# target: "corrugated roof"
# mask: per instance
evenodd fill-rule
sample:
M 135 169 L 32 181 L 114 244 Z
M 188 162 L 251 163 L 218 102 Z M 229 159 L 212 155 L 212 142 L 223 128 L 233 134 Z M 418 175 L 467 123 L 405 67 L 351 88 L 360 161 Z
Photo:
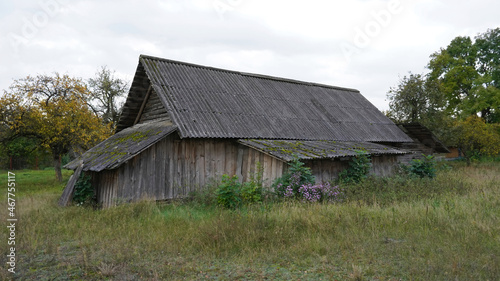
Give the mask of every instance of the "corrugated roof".
M 143 96 L 147 78 L 169 113 L 182 138 L 237 138 L 260 139 L 323 140 L 386 142 L 411 142 L 412 140 L 356 90 L 294 80 L 226 70 L 141 55 L 132 87 L 124 108 L 124 113 L 118 125 L 118 131 L 133 125 L 134 113 L 140 105 L 138 97 Z
M 419 123 L 408 123 L 404 124 L 397 124 L 405 133 L 411 137 L 416 139 L 423 144 L 433 149 L 437 152 L 442 153 L 448 153 L 450 152 L 446 145 L 445 145 L 434 135 L 430 129 Z
M 290 161 L 296 158 L 303 159 L 330 159 L 348 156 L 353 156 L 357 155 L 357 151 L 363 151 L 371 155 L 382 155 L 391 154 L 396 155 L 409 153 L 388 146 L 367 142 L 351 142 L 329 141 L 304 141 L 282 140 L 273 140 L 243 139 L 237 141 L 242 144 L 271 155 L 279 159 L 286 161 Z
M 176 127 L 170 122 L 162 121 L 160 122 L 154 122 L 142 123 L 125 129 L 117 133 L 86 152 L 81 156 L 63 167 L 67 169 L 76 169 L 79 165 L 81 159 L 84 165 L 82 170 L 99 172 L 105 169 L 113 169 L 118 167 L 122 164 L 146 149 L 163 138 L 176 130 Z

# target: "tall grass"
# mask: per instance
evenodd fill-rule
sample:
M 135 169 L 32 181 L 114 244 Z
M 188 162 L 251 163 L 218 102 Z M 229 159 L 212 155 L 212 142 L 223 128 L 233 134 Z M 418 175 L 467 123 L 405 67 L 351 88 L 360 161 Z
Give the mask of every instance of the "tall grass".
M 452 171 L 441 171 L 435 181 L 420 181 L 397 179 L 379 179 L 372 184 L 350 187 L 364 194 L 353 193 L 341 204 L 306 204 L 295 202 L 267 203 L 253 205 L 237 210 L 224 210 L 198 203 L 158 205 L 150 202 L 127 204 L 104 210 L 76 207 L 59 208 L 56 204 L 60 187 L 48 187 L 52 192 L 20 192 L 18 211 L 20 217 L 18 233 L 19 251 L 19 272 L 16 276 L 22 279 L 52 279 L 175 280 L 185 279 L 256 280 L 268 279 L 275 280 L 349 280 L 499 280 L 500 273 L 500 164 L 490 164 L 471 167 L 456 166 Z M 7 251 L 7 243 L 0 243 L 0 250 Z M 0 241 L 6 241 L 7 232 L 3 230 Z M 10 278 L 4 269 L 0 276 Z M 1 173 L 3 187 L 6 176 Z M 37 189 L 26 186 L 27 191 Z M 0 208 L 7 209 L 3 201 Z

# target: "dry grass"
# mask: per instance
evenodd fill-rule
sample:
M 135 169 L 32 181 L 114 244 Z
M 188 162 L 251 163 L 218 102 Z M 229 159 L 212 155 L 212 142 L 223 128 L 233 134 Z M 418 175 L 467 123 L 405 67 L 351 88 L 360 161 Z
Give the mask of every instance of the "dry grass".
M 410 200 L 406 195 L 390 203 L 381 204 L 369 198 L 333 205 L 290 203 L 261 204 L 234 211 L 223 210 L 194 204 L 188 205 L 175 204 L 160 206 L 146 202 L 128 204 L 105 210 L 76 207 L 60 208 L 56 206 L 60 187 L 49 188 L 49 192 L 20 192 L 18 211 L 20 217 L 18 233 L 19 278 L 106 280 L 179 280 L 183 279 L 194 280 L 218 279 L 223 280 L 288 280 L 292 279 L 311 280 L 496 280 L 500 278 L 500 164 L 458 167 L 454 170 L 441 173 L 434 183 L 451 190 L 429 196 L 416 196 Z M 464 184 L 464 189 L 450 189 L 453 183 Z M 6 243 L 0 243 L 0 249 L 6 250 Z M 0 241 L 6 241 L 4 229 Z M 19 176 L 19 187 L 24 184 Z M 7 209 L 3 201 L 0 208 Z M 4 174 L 0 174 L 4 186 Z

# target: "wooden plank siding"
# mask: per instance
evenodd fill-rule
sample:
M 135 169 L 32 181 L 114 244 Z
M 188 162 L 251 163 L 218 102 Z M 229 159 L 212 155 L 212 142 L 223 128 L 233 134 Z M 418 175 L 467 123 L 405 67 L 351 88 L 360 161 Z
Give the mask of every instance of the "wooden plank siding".
M 234 140 L 228 139 L 180 139 L 177 134 L 172 134 L 144 151 L 115 170 L 105 170 L 98 173 L 92 173 L 98 201 L 104 208 L 112 206 L 120 203 L 136 201 L 141 199 L 160 200 L 186 197 L 191 191 L 197 190 L 214 181 L 219 181 L 223 174 L 238 175 L 240 182 L 249 181 L 258 171 L 258 165 L 262 167 L 264 184 L 269 187 L 275 179 L 282 176 L 287 170 L 288 166 L 284 161 L 238 143 Z M 348 167 L 348 160 L 317 159 L 304 161 L 307 167 L 311 168 L 317 182 L 328 181 L 336 178 L 341 171 Z M 371 173 L 381 176 L 391 175 L 398 156 L 388 155 L 372 157 L 372 168 Z
M 372 161 L 372 166 L 370 172 L 370 174 L 382 177 L 387 177 L 393 175 L 396 167 L 397 167 L 398 163 L 398 155 L 381 155 L 377 156 L 373 156 L 371 157 Z
M 99 204 L 105 208 L 121 203 L 136 201 L 143 199 L 161 200 L 185 197 L 190 192 L 201 188 L 212 181 L 219 181 L 223 174 L 234 175 L 240 173 L 239 177 L 240 181 L 248 181 L 256 173 L 258 162 L 264 169 L 264 183 L 269 186 L 275 178 L 281 176 L 287 164 L 278 159 L 262 153 L 238 143 L 234 140 L 228 139 L 180 139 L 177 134 L 172 134 L 144 151 L 115 170 L 104 170 L 98 173 L 92 173 L 94 185 L 97 189 L 96 193 Z
M 340 172 L 349 167 L 349 158 L 344 160 L 334 159 L 336 160 L 326 159 L 322 159 L 310 160 L 304 161 L 306 167 L 311 168 L 312 173 L 315 177 L 317 183 L 322 182 L 329 181 L 337 178 Z M 383 177 L 389 176 L 393 173 L 395 168 L 398 163 L 398 155 L 380 155 L 378 156 L 372 156 L 371 158 L 372 166 L 370 170 L 370 174 Z
M 171 120 L 169 115 L 159 98 L 155 91 L 152 91 L 152 92 L 147 101 L 144 108 L 139 120 L 139 123 L 141 123 L 153 120 Z

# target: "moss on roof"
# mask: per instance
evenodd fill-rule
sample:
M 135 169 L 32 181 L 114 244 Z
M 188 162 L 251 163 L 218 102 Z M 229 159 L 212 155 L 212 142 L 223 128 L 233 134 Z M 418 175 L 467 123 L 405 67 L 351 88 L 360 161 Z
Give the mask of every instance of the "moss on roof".
M 318 141 L 304 141 L 282 140 L 269 140 L 247 139 L 245 140 L 239 140 L 239 142 L 245 145 L 264 152 L 274 156 L 285 161 L 290 161 L 297 157 L 300 159 L 321 159 L 336 158 L 356 155 L 358 151 L 363 151 L 371 155 L 392 154 L 403 154 L 407 153 L 394 148 L 369 142 L 350 142 L 328 141 L 324 140 Z
M 152 122 L 139 124 L 121 131 L 102 142 L 85 153 L 82 156 L 67 164 L 64 168 L 71 169 L 76 169 L 80 160 L 83 160 L 84 166 L 83 170 L 88 171 L 100 171 L 104 169 L 112 169 L 117 167 L 177 129 L 170 122 L 162 121 L 159 122 Z

